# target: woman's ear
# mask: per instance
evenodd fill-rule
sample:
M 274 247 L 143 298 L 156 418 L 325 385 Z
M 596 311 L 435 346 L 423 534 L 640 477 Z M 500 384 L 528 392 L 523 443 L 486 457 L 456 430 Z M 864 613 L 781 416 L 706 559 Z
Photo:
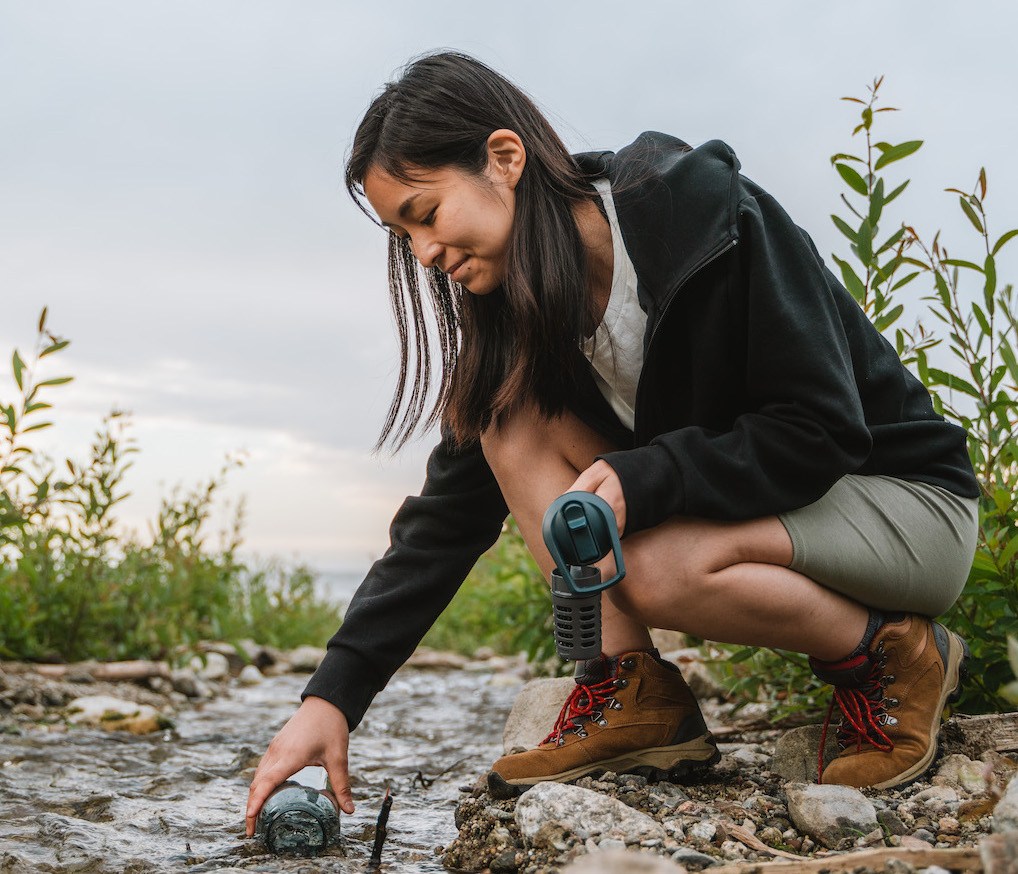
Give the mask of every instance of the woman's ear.
M 498 129 L 490 134 L 487 141 L 488 157 L 487 175 L 494 184 L 507 185 L 510 189 L 514 189 L 522 174 L 526 161 L 526 151 L 520 138 L 514 131 L 507 129 Z

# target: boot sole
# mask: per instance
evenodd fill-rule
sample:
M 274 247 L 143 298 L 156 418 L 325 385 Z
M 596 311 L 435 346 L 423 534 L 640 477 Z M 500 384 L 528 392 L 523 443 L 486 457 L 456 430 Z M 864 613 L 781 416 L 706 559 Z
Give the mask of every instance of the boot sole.
M 952 703 L 960 699 L 962 683 L 968 676 L 967 663 L 970 657 L 969 647 L 963 638 L 953 632 L 948 631 L 948 650 L 945 668 L 945 678 L 941 693 L 939 704 L 933 715 L 929 730 L 931 741 L 927 754 L 910 768 L 893 778 L 874 785 L 870 788 L 881 789 L 900 787 L 918 779 L 930 768 L 939 755 L 939 729 L 944 710 L 948 703 Z
M 537 778 L 518 778 L 506 780 L 495 771 L 489 772 L 487 780 L 490 794 L 497 798 L 512 797 L 540 782 L 569 782 L 584 776 L 596 776 L 612 770 L 617 773 L 638 773 L 652 782 L 667 780 L 678 782 L 696 772 L 707 768 L 717 763 L 721 756 L 711 735 L 707 733 L 700 737 L 682 744 L 644 749 L 594 763 L 576 767 L 556 774 L 544 775 Z

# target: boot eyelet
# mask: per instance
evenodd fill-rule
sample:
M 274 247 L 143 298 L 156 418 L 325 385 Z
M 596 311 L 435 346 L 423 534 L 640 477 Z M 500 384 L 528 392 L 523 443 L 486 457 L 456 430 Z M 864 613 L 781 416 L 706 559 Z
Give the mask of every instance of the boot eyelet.
M 602 718 L 602 719 L 597 720 L 597 725 L 601 727 L 604 727 L 608 725 L 607 720 L 606 720 Z
M 623 669 L 630 670 L 634 669 L 636 664 L 634 659 L 629 658 L 622 661 L 620 665 Z
M 616 687 L 620 688 L 624 688 L 628 686 L 628 680 L 624 678 L 620 678 L 615 681 Z
M 612 709 L 619 711 L 623 709 L 623 705 L 621 702 L 615 701 L 612 705 Z

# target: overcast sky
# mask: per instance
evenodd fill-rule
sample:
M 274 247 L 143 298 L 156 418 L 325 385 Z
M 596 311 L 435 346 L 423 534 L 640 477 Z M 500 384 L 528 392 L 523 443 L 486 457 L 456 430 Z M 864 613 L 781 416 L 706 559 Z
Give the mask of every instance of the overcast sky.
M 120 0 L 73 2 L 0 2 L 0 357 L 31 345 L 39 309 L 48 303 L 52 328 L 74 341 L 48 374 L 74 373 L 76 382 L 52 393 L 57 423 L 36 442 L 56 457 L 81 456 L 103 413 L 115 406 L 131 410 L 140 449 L 122 517 L 142 534 L 167 489 L 208 478 L 230 451 L 246 450 L 247 465 L 232 475 L 227 493 L 248 498 L 247 545 L 260 554 L 305 559 L 322 567 L 362 569 L 386 547 L 388 521 L 402 497 L 422 484 L 425 443 L 394 459 L 369 454 L 391 397 L 397 358 L 385 284 L 384 235 L 360 214 L 342 190 L 341 166 L 355 126 L 374 93 L 412 55 L 445 46 L 468 51 L 503 72 L 535 96 L 573 149 L 621 147 L 643 129 L 665 130 L 695 144 L 718 137 L 734 146 L 746 174 L 775 194 L 825 253 L 844 250 L 829 219 L 842 185 L 827 161 L 832 152 L 864 147 L 849 136 L 858 112 L 838 97 L 863 94 L 875 75 L 885 74 L 884 104 L 903 108 L 881 116 L 882 139 L 925 139 L 926 146 L 900 170 L 914 178 L 900 212 L 925 233 L 944 227 L 960 257 L 975 244 L 945 186 L 971 187 L 981 164 L 989 172 L 991 228 L 997 233 L 1018 225 L 1014 41 L 1018 20 L 1013 3 L 854 2 L 604 3 L 342 3 L 337 0 Z M 1013 279 L 1018 261 L 1011 255 L 1000 272 Z M 0 398 L 9 399 L 13 387 L 4 373 Z

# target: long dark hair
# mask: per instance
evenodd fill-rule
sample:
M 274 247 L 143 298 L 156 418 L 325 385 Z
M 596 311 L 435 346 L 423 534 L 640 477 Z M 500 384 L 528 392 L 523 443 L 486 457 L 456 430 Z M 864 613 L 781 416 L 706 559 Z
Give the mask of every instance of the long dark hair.
M 476 59 L 460 53 L 444 52 L 416 58 L 373 100 L 356 132 L 345 172 L 348 191 L 365 213 L 363 181 L 373 165 L 402 181 L 412 181 L 414 171 L 451 167 L 481 175 L 487 164 L 487 138 L 502 127 L 517 132 L 526 150 L 527 160 L 515 190 L 515 213 L 502 285 L 487 296 L 472 295 L 436 268 L 423 271 L 429 290 L 442 369 L 433 407 L 427 412 L 429 395 L 433 393 L 431 345 L 419 279 L 419 268 L 407 240 L 389 235 L 389 289 L 401 346 L 401 369 L 396 391 L 376 448 L 390 441 L 398 450 L 422 423 L 428 429 L 439 420 L 460 445 L 471 442 L 490 426 L 497 426 L 529 398 L 549 418 L 565 410 L 583 364 L 577 346 L 593 326 L 593 302 L 589 293 L 587 256 L 572 208 L 597 194 L 534 101 L 512 83 Z

